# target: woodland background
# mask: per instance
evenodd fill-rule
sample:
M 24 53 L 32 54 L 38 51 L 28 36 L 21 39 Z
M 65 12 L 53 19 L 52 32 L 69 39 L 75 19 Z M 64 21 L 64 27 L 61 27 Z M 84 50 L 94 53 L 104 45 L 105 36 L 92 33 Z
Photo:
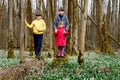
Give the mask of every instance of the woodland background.
M 100 48 L 104 48 L 107 44 L 107 42 L 111 50 L 118 51 L 120 48 L 120 43 L 119 45 L 120 39 L 120 0 L 85 0 L 87 1 L 81 0 L 0 0 L 0 49 L 5 49 L 10 51 L 8 53 L 14 50 L 15 49 L 20 49 L 20 45 L 25 46 L 25 50 L 29 50 L 31 52 L 34 50 L 33 45 L 32 30 L 25 27 L 25 26 L 24 22 L 25 16 L 30 24 L 35 18 L 35 13 L 38 11 L 42 11 L 44 15 L 44 19 L 46 23 L 47 29 L 44 34 L 44 37 L 42 50 L 46 51 L 50 51 L 54 50 L 55 46 L 54 45 L 53 24 L 54 19 L 57 14 L 59 6 L 60 7 L 64 7 L 65 9 L 65 13 L 68 17 L 69 18 L 70 26 L 69 30 L 70 34 L 68 37 L 67 46 L 67 50 L 71 55 L 76 53 L 80 48 L 81 42 L 83 38 L 82 35 L 85 35 L 85 39 L 83 43 L 85 46 L 85 50 L 90 50 L 101 51 L 103 50 Z M 87 22 L 85 30 L 81 30 L 85 27 L 83 26 L 82 25 L 82 16 L 85 10 L 84 5 L 86 3 L 88 4 L 87 11 Z M 103 33 L 106 33 L 113 37 L 112 38 L 108 36 L 107 35 L 107 39 L 103 39 L 103 38 L 105 34 Z M 100 30 L 102 30 L 102 26 L 105 26 L 105 32 Z M 106 42 L 104 44 L 104 41 L 108 41 Z M 22 36 L 19 35 L 22 34 Z M 22 40 L 22 42 L 19 41 Z M 106 52 L 104 49 L 103 52 L 105 51 Z M 104 25 L 103 23 L 104 20 Z
M 32 80 L 30 79 L 37 80 L 59 80 L 57 79 L 64 80 L 101 80 L 119 80 L 120 78 L 120 41 L 120 0 L 0 0 L 0 80 L 19 80 L 17 79 L 26 80 Z M 53 32 L 53 25 L 54 19 L 58 12 L 59 7 L 65 7 L 65 15 L 67 15 L 69 19 L 70 24 L 69 29 L 69 34 L 67 38 L 67 52 L 67 56 L 63 58 L 57 58 L 51 54 L 56 52 L 56 48 L 54 44 L 55 38 Z M 28 29 L 25 25 L 25 17 L 30 24 L 35 18 L 35 14 L 39 11 L 42 11 L 44 15 L 44 21 L 45 19 L 47 29 L 44 34 L 44 38 L 43 42 L 41 59 L 40 61 L 35 58 L 33 54 L 34 53 L 33 42 L 32 29 Z M 101 52 L 103 54 L 97 54 Z M 49 57 L 48 55 L 49 52 Z

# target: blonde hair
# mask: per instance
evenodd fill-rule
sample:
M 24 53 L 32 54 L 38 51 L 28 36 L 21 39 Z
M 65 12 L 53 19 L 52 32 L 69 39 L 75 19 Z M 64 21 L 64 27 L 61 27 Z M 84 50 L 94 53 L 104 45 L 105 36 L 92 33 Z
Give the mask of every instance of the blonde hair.
M 64 25 L 64 23 L 65 22 L 61 21 L 59 22 L 58 23 L 58 27 L 60 25 Z

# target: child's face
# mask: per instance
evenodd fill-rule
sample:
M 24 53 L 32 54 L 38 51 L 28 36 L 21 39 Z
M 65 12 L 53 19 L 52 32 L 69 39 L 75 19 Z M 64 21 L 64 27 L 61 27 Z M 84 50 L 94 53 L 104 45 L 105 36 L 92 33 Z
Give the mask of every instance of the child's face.
M 66 12 L 62 11 L 57 12 L 61 15 L 65 15 L 63 14 Z
M 40 20 L 41 18 L 42 20 L 42 16 L 36 16 L 36 19 Z
M 60 27 L 61 28 L 65 25 L 62 24 L 58 26 Z

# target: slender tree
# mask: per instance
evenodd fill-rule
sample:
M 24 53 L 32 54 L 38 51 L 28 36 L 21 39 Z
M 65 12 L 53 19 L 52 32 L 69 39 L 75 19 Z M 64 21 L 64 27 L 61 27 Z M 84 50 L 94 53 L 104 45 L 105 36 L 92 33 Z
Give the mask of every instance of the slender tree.
M 67 54 L 70 54 L 71 56 L 73 49 L 72 44 L 73 46 L 72 39 L 72 33 L 73 19 L 73 4 L 72 0 L 68 0 L 68 12 L 69 26 L 69 33 L 70 33 L 68 38 L 67 41 L 68 39 L 67 44 Z
M 40 0 L 36 0 L 36 10 L 37 12 L 40 11 Z
M 81 25 L 81 31 L 80 38 L 81 36 L 80 43 L 80 48 L 82 55 L 84 53 L 85 49 L 85 37 L 86 33 L 85 35 L 86 31 L 86 26 L 87 18 L 88 4 L 88 0 L 84 0 L 84 6 L 82 18 Z
M 0 13 L 0 32 L 1 32 L 2 32 L 2 23 L 3 19 L 4 7 L 4 0 L 2 0 L 2 6 L 0 8 L 1 12 Z M 0 39 L 1 37 L 0 42 L 1 45 L 2 41 L 1 43 L 2 35 L 2 34 L 0 33 Z M 0 45 L 0 49 L 2 46 Z
M 13 33 L 13 0 L 8 0 L 8 8 L 9 14 L 8 12 L 9 16 L 9 36 L 8 49 L 8 58 L 14 58 L 15 57 L 14 52 L 14 46 Z
M 77 7 L 78 0 L 74 0 L 73 5 L 73 15 L 74 13 L 73 18 L 74 18 L 73 21 L 73 41 L 72 39 L 73 43 L 73 53 L 71 54 L 77 54 L 78 48 L 78 5 Z
M 98 40 L 97 45 L 98 50 L 101 50 L 101 45 L 103 38 L 102 34 L 101 33 L 102 24 L 103 16 L 103 0 L 97 0 L 96 3 L 97 7 L 96 5 L 96 16 L 100 16 L 98 17 L 97 18 L 97 42 Z
M 54 14 L 53 5 L 53 1 L 51 0 L 49 2 L 50 10 L 49 14 L 50 18 L 50 50 L 53 50 L 53 28 L 52 24 L 54 19 Z
M 104 16 L 103 21 L 102 27 L 101 30 L 102 28 L 101 32 L 102 30 L 103 39 L 101 45 L 102 43 L 101 48 L 101 52 L 106 53 L 113 53 L 112 49 L 109 42 L 109 38 L 107 29 L 106 20 Z
M 63 4 L 63 6 L 65 9 L 65 13 L 67 16 L 68 10 L 68 0 L 62 0 Z
M 27 19 L 28 23 L 31 23 L 32 21 L 32 7 L 31 0 L 27 0 Z M 29 29 L 29 40 L 30 44 L 29 42 L 30 46 L 30 54 L 32 57 L 33 53 L 33 42 L 32 29 Z
M 83 56 L 85 48 L 85 37 L 86 33 L 85 35 L 86 31 L 86 28 L 87 18 L 88 4 L 88 0 L 84 0 L 84 5 L 82 18 L 81 25 L 81 33 L 80 38 L 81 36 L 80 43 L 80 49 L 78 59 L 78 63 L 80 64 L 84 62 L 84 57 Z
M 23 63 L 24 61 L 24 25 L 25 27 L 24 23 L 24 19 L 25 21 L 24 16 L 24 2 L 25 1 L 21 0 L 21 25 L 20 32 L 21 30 L 20 35 L 20 63 Z

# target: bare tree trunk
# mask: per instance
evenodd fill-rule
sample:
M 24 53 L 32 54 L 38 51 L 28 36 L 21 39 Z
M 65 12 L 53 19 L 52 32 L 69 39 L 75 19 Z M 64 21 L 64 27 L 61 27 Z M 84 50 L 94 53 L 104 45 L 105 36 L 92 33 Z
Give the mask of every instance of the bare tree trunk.
M 102 30 L 103 40 L 101 44 L 102 44 L 101 47 L 101 52 L 106 53 L 113 53 L 112 49 L 109 42 L 109 37 L 107 33 L 108 33 L 106 24 L 106 20 L 104 16 L 102 27 Z
M 74 18 L 73 23 L 74 27 L 73 25 L 73 53 L 71 54 L 77 54 L 78 48 L 78 5 L 77 7 L 78 0 L 75 0 L 73 4 L 74 4 L 73 12 L 74 12 L 73 18 Z
M 48 27 L 47 30 L 46 30 L 43 38 L 43 42 L 41 52 L 43 50 L 47 51 L 48 49 L 47 44 L 47 40 L 48 36 L 47 38 Z M 43 11 L 44 17 L 45 22 L 47 22 L 46 7 L 44 0 L 42 0 L 41 3 Z
M 14 58 L 15 57 L 14 52 L 14 46 L 13 33 L 13 0 L 8 0 L 8 6 L 9 10 L 8 8 L 9 14 L 9 36 L 8 49 L 8 58 Z
M 118 42 L 120 42 L 120 26 L 118 29 Z M 119 18 L 118 16 L 119 19 L 118 20 L 120 20 L 120 2 L 119 3 Z M 118 23 L 118 25 L 120 25 L 120 21 Z
M 80 48 L 82 55 L 84 53 L 85 49 L 85 40 L 86 26 L 87 18 L 88 4 L 88 0 L 85 0 L 84 3 L 84 11 L 82 17 L 81 27 L 81 31 L 79 32 L 81 32 L 80 37 L 81 37 L 80 42 Z
M 32 21 L 32 7 L 31 0 L 27 0 L 27 20 L 30 24 Z M 30 48 L 30 56 L 34 55 L 33 54 L 34 49 L 33 44 L 33 36 L 32 31 L 33 33 L 32 29 L 29 29 L 29 36 Z
M 111 19 L 111 1 L 110 0 L 108 1 L 107 14 L 107 23 L 109 31 L 110 31 L 110 27 Z
M 81 30 L 81 17 L 82 17 L 82 14 L 81 14 L 81 9 L 79 8 L 79 18 L 78 19 L 79 19 L 79 23 L 78 24 L 79 27 L 78 27 L 78 34 L 80 34 L 80 30 Z M 81 39 L 80 36 L 78 36 L 78 43 L 80 43 L 80 40 Z M 82 1 L 80 0 L 79 1 L 78 4 L 81 4 Z M 81 46 L 78 44 L 78 49 Z M 79 6 L 78 6 L 79 7 Z
M 35 11 L 40 11 L 40 0 L 36 0 L 36 8 L 37 10 Z
M 118 26 L 119 20 L 119 2 L 120 1 L 116 0 L 116 4 L 115 13 L 116 11 L 115 16 L 115 23 L 116 27 L 115 30 L 114 34 L 115 32 L 115 37 L 118 42 L 118 37 L 120 36 L 116 35 L 120 32 L 118 31 L 119 29 L 119 24 Z M 119 47 L 116 45 L 115 48 L 116 49 Z
M 85 48 L 85 37 L 86 33 L 85 35 L 86 31 L 86 25 L 87 19 L 88 5 L 88 0 L 84 0 L 84 6 L 82 18 L 81 27 L 81 31 L 80 38 L 81 36 L 80 43 L 80 49 L 78 59 L 78 63 L 80 64 L 84 62 L 84 57 L 83 56 Z
M 20 33 L 19 35 L 20 31 L 20 26 L 21 22 L 20 24 L 21 14 L 20 16 L 21 10 L 20 12 L 21 9 L 20 4 L 20 0 L 15 0 L 17 1 L 16 4 L 16 10 L 17 8 L 16 13 L 16 20 L 17 18 L 16 23 L 16 33 L 17 41 L 16 39 L 17 47 L 20 48 L 20 35 L 19 37 Z
M 26 26 L 25 28 L 25 50 L 28 49 L 29 44 L 28 46 L 29 43 L 27 43 L 31 40 L 28 40 L 28 35 L 29 37 L 28 33 L 29 35 L 29 30 Z M 28 1 L 30 0 L 25 0 L 25 4 L 26 4 L 25 8 L 27 8 L 25 12 L 26 14 L 25 15 L 26 17 L 25 18 L 29 17 L 28 16 L 29 11 L 28 13 L 29 9 L 28 11 L 28 4 L 29 6 Z M 29 19 L 26 20 L 29 22 Z
M 17 36 L 16 33 L 17 29 L 16 25 L 17 27 L 16 23 L 17 25 L 16 18 L 16 9 L 15 11 L 16 7 L 16 2 L 15 1 L 17 0 L 13 0 L 14 2 L 13 7 L 14 5 L 13 10 L 13 27 L 14 33 L 13 31 L 14 35 L 14 39 L 15 43 L 14 41 L 14 47 L 17 48 Z
M 55 16 L 56 14 L 57 16 L 57 2 L 58 1 L 54 0 L 54 18 Z
M 50 18 L 50 50 L 53 50 L 53 29 L 52 24 L 54 19 L 54 15 L 53 6 L 52 0 L 49 1 L 50 9 L 50 14 L 49 12 L 50 16 L 49 14 Z
M 67 16 L 68 10 L 67 12 L 68 8 L 68 0 L 62 0 L 63 4 L 63 6 L 65 9 L 65 13 Z
M 2 33 L 1 35 L 2 31 L 2 23 L 3 19 L 4 7 L 4 0 L 2 0 L 2 6 L 0 8 L 1 12 L 0 13 L 0 43 L 1 45 L 2 43 L 1 41 L 2 37 Z M 3 47 L 0 45 L 0 49 L 1 48 Z
M 69 31 L 70 33 L 67 40 L 68 40 L 67 43 L 68 41 L 67 46 L 67 54 L 70 54 L 71 55 L 73 50 L 72 45 L 73 45 L 72 40 L 73 35 L 72 37 L 72 33 L 73 19 L 73 5 L 72 0 L 68 0 L 68 17 L 70 25 L 69 27 Z
M 95 30 L 95 25 L 92 23 L 91 22 L 90 29 L 91 27 L 90 34 L 90 39 L 92 48 L 90 49 L 94 50 L 95 48 L 95 36 L 96 36 L 95 32 L 96 28 Z M 92 1 L 92 6 L 91 17 L 95 20 L 97 19 L 94 17 L 96 14 L 95 10 L 96 8 L 96 4 L 95 0 Z
M 21 30 L 20 37 L 20 63 L 23 63 L 24 61 L 24 25 L 25 27 L 24 22 L 24 2 L 25 1 L 21 0 L 21 25 L 20 32 Z
M 96 3 L 97 7 L 96 12 L 97 10 L 96 15 L 96 16 L 100 16 L 98 17 L 97 18 L 97 39 L 98 43 L 97 41 L 97 46 L 96 46 L 98 50 L 101 50 L 101 45 L 103 38 L 101 32 L 102 25 L 103 15 L 103 0 L 97 0 Z

